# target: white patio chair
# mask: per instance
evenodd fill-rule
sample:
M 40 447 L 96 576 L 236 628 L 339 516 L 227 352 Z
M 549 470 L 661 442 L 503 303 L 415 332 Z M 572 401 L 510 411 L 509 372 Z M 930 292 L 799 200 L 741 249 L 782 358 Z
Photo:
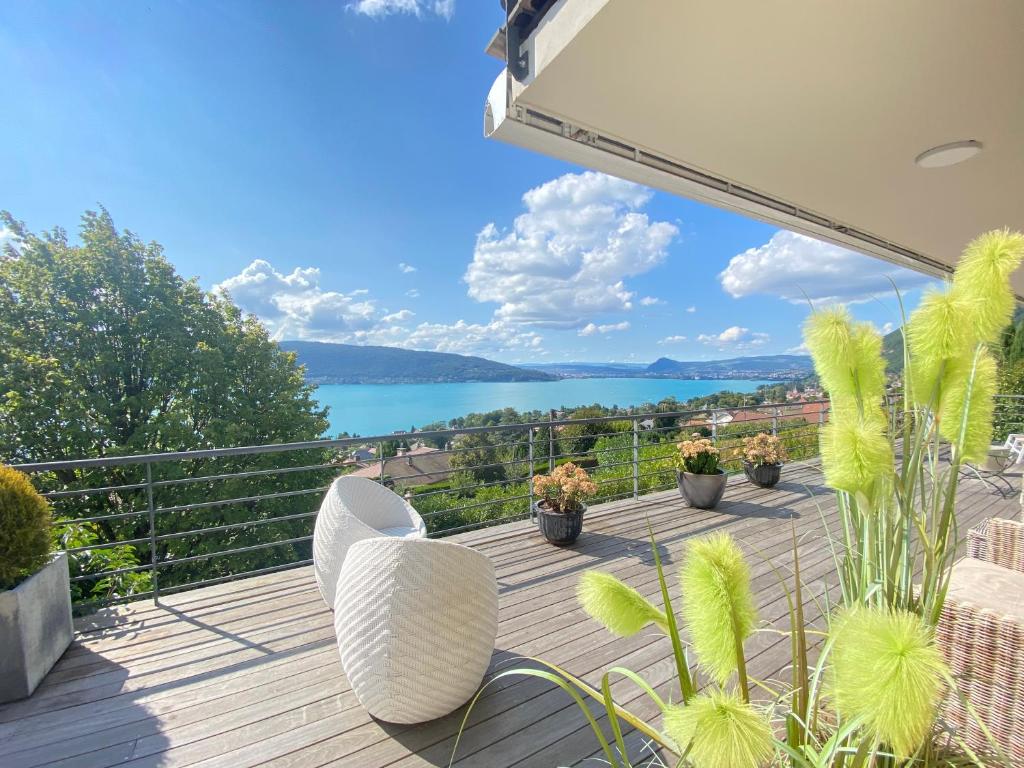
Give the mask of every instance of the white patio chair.
M 498 594 L 494 566 L 484 553 L 458 544 L 430 539 L 375 538 L 357 542 L 350 548 L 339 575 L 334 619 L 341 661 L 355 696 L 372 716 L 391 723 L 419 723 L 445 716 L 463 704 L 476 692 L 489 665 L 496 636 L 498 617 Z
M 376 481 L 361 477 L 342 476 L 336 479 L 328 490 L 316 519 L 313 543 L 314 572 L 319 589 L 328 607 L 333 610 L 338 577 L 350 546 L 359 541 L 373 537 L 420 538 L 426 537 L 426 525 L 410 503 Z

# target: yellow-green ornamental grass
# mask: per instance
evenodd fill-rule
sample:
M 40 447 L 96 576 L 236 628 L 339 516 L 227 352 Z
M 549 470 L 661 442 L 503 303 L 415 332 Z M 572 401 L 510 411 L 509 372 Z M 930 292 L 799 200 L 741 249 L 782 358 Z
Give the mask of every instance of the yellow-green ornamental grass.
M 696 696 L 688 705 L 667 708 L 663 719 L 665 731 L 682 748 L 690 744 L 689 759 L 696 768 L 750 768 L 763 765 L 769 761 L 775 752 L 774 740 L 770 725 L 760 710 L 731 694 L 720 691 L 714 691 L 709 694 Z
M 739 548 L 731 537 L 726 535 L 717 535 L 695 540 L 689 544 L 686 561 L 680 572 L 683 600 L 683 614 L 700 664 L 720 685 L 724 683 L 743 661 L 741 654 L 742 643 L 755 629 L 757 617 L 750 588 L 750 570 Z
M 840 714 L 845 718 L 859 718 L 881 743 L 890 744 L 898 755 L 906 757 L 914 754 L 930 733 L 943 690 L 943 679 L 949 672 L 933 640 L 932 632 L 918 615 L 906 611 L 861 607 L 845 610 L 834 621 L 832 634 L 834 641 L 831 657 L 833 694 Z
M 724 534 L 691 541 L 680 574 L 682 612 L 699 668 L 712 680 L 702 691 L 688 663 L 653 534 L 651 540 L 663 609 L 609 573 L 587 572 L 580 579 L 576 595 L 587 613 L 617 635 L 630 637 L 653 623 L 671 639 L 681 701 L 668 702 L 637 674 L 620 666 L 605 672 L 600 690 L 554 665 L 534 659 L 546 669 L 509 670 L 496 675 L 530 674 L 560 685 L 582 709 L 610 768 L 631 768 L 620 723 L 626 722 L 659 747 L 677 752 L 691 768 L 762 768 L 770 763 L 792 768 L 897 765 L 937 766 L 930 740 L 946 683 L 954 684 L 933 638 L 955 549 L 955 498 L 960 461 L 983 458 L 989 447 L 997 365 L 988 350 L 1011 317 L 1014 301 L 1007 277 L 1024 260 L 1024 235 L 999 230 L 977 238 L 966 250 L 947 292 L 928 294 L 907 325 L 909 378 L 904 427 L 893 435 L 884 406 L 886 378 L 881 336 L 870 324 L 855 322 L 844 307 L 814 312 L 805 325 L 805 337 L 819 376 L 832 400 L 830 422 L 822 432 L 822 461 L 827 483 L 836 489 L 844 542 L 832 541 L 843 607 L 831 617 L 829 637 L 820 657 L 809 651 L 796 535 L 794 530 L 793 588 L 785 587 L 790 616 L 793 684 L 747 678 L 743 643 L 756 629 L 758 619 L 750 586 L 750 569 L 734 539 Z M 612 699 L 610 676 L 614 674 L 637 686 L 661 710 L 663 732 L 626 710 Z M 604 705 L 615 741 L 608 740 L 582 699 L 584 695 Z M 770 708 L 749 703 L 749 690 L 769 691 Z M 948 457 L 935 450 L 936 431 L 954 446 Z M 893 441 L 902 438 L 900 468 L 894 460 Z
M 992 397 L 995 393 L 995 362 L 985 347 L 996 342 L 1013 315 L 1014 297 L 1008 279 L 1024 258 L 1024 235 L 1000 229 L 977 237 L 965 250 L 947 290 L 926 295 L 908 323 L 907 333 L 912 365 L 908 390 L 916 403 L 933 409 L 937 414 L 940 434 L 960 450 L 964 460 L 977 461 L 984 458 L 991 436 Z M 964 412 L 968 387 L 972 389 L 965 421 Z
M 638 592 L 611 574 L 599 571 L 588 571 L 581 576 L 577 586 L 577 597 L 581 605 L 588 614 L 603 625 L 613 634 L 625 637 L 632 636 L 649 624 L 653 623 L 663 631 L 668 632 L 665 613 L 655 606 Z
M 846 421 L 836 418 L 821 430 L 821 458 L 825 471 L 825 480 L 830 487 L 851 493 L 870 494 L 883 469 L 892 466 L 892 449 L 886 436 L 877 426 L 860 420 Z

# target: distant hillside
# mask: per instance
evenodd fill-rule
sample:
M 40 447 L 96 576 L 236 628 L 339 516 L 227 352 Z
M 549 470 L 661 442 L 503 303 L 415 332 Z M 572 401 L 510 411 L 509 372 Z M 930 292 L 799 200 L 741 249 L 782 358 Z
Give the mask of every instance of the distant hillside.
M 789 378 L 795 375 L 804 375 L 813 371 L 813 365 L 810 357 L 805 355 L 767 355 L 761 356 L 742 357 L 720 360 L 696 361 L 678 361 L 667 358 L 660 358 L 646 368 L 649 374 L 665 375 L 692 378 Z
M 902 372 L 904 365 L 904 343 L 902 329 L 897 329 L 883 336 L 883 349 L 882 354 L 885 359 L 887 364 L 886 369 L 887 373 L 898 373 Z
M 403 383 L 551 381 L 559 377 L 537 370 L 529 370 L 477 357 L 443 353 L 406 350 L 392 347 L 366 346 L 304 341 L 282 341 L 280 347 L 296 353 L 300 364 L 305 365 L 307 380 L 317 384 L 390 384 Z
M 564 378 L 635 377 L 642 376 L 646 373 L 647 363 L 604 363 L 566 362 L 564 363 L 549 363 L 527 364 L 523 367 L 535 370 L 541 370 Z

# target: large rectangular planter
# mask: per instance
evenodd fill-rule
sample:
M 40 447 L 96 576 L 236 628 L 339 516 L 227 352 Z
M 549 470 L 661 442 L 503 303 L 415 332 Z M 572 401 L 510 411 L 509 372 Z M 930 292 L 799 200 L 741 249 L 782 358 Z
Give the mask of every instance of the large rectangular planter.
M 62 552 L 54 556 L 48 565 L 13 589 L 0 592 L 0 672 L 0 703 L 26 698 L 32 693 L 71 643 L 73 631 L 68 562 L 67 554 Z

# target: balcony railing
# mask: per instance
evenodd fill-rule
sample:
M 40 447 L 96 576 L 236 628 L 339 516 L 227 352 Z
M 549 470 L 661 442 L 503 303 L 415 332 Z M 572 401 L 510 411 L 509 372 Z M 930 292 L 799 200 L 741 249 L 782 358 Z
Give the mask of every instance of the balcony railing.
M 570 460 L 590 469 L 599 490 L 594 503 L 639 496 L 675 487 L 674 442 L 699 431 L 719 445 L 726 471 L 739 471 L 742 438 L 761 432 L 777 433 L 794 461 L 817 456 L 818 431 L 828 418 L 828 401 L 671 412 L 630 412 L 612 416 L 524 423 L 281 444 L 20 464 L 54 506 L 57 530 L 72 560 L 72 583 L 78 609 L 160 595 L 310 564 L 313 524 L 324 492 L 337 475 L 356 472 L 388 484 L 411 501 L 435 536 L 527 518 L 532 510 L 532 477 Z M 1024 396 L 999 397 L 996 422 L 1003 431 L 1023 431 Z M 406 457 L 384 455 L 402 440 L 432 448 Z M 353 449 L 374 445 L 377 456 L 358 463 L 349 458 Z M 418 470 L 415 464 L 426 461 L 431 465 Z M 892 403 L 890 413 L 895 418 L 899 409 Z

